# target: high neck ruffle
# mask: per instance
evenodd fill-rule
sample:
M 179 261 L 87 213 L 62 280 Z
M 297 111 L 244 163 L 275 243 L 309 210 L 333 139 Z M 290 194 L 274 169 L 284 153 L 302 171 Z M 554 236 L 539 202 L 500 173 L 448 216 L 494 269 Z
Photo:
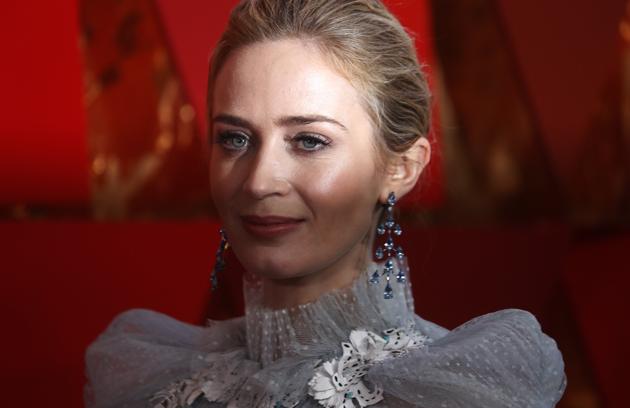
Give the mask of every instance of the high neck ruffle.
M 171 408 L 250 407 L 317 408 L 322 401 L 313 399 L 312 380 L 318 372 L 320 383 L 326 383 L 326 363 L 330 368 L 348 346 L 353 331 L 363 331 L 368 337 L 385 339 L 393 328 L 426 338 L 426 346 L 411 349 L 399 356 L 368 364 L 361 380 L 371 388 L 382 390 L 382 400 L 372 406 L 382 408 L 443 407 L 492 408 L 552 408 L 562 395 L 566 384 L 562 357 L 554 341 L 543 333 L 536 319 L 528 312 L 510 309 L 481 316 L 449 331 L 414 314 L 410 285 L 392 282 L 393 299 L 384 299 L 385 281 L 372 285 L 368 279 L 376 265 L 372 264 L 348 287 L 334 290 L 307 304 L 279 310 L 263 306 L 260 282 L 247 280 L 245 284 L 246 316 L 201 327 L 186 324 L 159 313 L 143 310 L 133 310 L 118 316 L 106 331 L 88 349 L 86 359 L 88 380 L 86 406 L 90 408 L 143 408 L 150 406 Z M 337 390 L 340 400 L 351 394 Z
M 250 359 L 260 362 L 264 367 L 281 358 L 295 356 L 310 357 L 331 355 L 338 352 L 340 342 L 347 341 L 349 331 L 356 329 L 363 329 L 378 332 L 394 327 L 401 328 L 411 328 L 415 323 L 414 305 L 409 282 L 399 283 L 392 279 L 391 285 L 394 295 L 392 299 L 384 299 L 385 278 L 378 283 L 369 283 L 369 275 L 378 265 L 372 262 L 348 287 L 340 288 L 328 292 L 312 302 L 288 308 L 272 309 L 262 304 L 262 281 L 249 277 L 244 280 L 246 335 L 247 348 Z

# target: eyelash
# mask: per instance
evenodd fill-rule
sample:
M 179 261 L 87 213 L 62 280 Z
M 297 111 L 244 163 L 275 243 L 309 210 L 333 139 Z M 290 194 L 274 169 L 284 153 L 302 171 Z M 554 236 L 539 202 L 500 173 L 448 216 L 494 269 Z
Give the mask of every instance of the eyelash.
M 251 142 L 250 138 L 246 133 L 235 131 L 225 131 L 218 134 L 217 143 L 221 145 L 225 150 L 236 152 L 246 149 Z M 312 148 L 302 148 L 298 147 L 298 150 L 308 153 L 312 152 L 316 152 L 326 148 L 331 144 L 330 140 L 320 135 L 309 133 L 301 133 L 288 140 L 293 143 L 298 143 L 307 141 L 316 143 L 316 147 Z M 243 139 L 245 144 L 240 147 L 232 145 L 237 138 Z
M 312 149 L 303 148 L 302 150 L 310 152 L 318 151 L 327 148 L 331 144 L 330 140 L 319 135 L 307 133 L 299 134 L 292 139 L 293 142 L 303 142 L 308 141 L 317 143 L 317 147 Z
M 229 146 L 228 142 L 232 141 L 233 142 L 236 138 L 240 138 L 244 139 L 245 143 L 249 143 L 250 138 L 245 134 L 241 132 L 231 131 L 225 131 L 227 132 L 222 132 L 218 134 L 217 143 L 221 145 L 225 149 L 231 151 L 235 151 L 242 150 L 242 147 Z

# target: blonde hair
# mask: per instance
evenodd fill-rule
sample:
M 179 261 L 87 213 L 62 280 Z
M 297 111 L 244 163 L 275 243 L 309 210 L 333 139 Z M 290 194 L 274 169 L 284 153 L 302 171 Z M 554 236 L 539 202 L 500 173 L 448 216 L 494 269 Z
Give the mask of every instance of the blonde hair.
M 407 150 L 421 137 L 427 137 L 430 125 L 430 103 L 431 97 L 426 78 L 418 62 L 413 41 L 398 21 L 379 0 L 242 0 L 232 11 L 227 27 L 213 53 L 208 84 L 208 113 L 212 112 L 212 94 L 218 73 L 231 53 L 237 49 L 257 42 L 296 38 L 311 42 L 318 46 L 334 65 L 360 92 L 364 98 L 367 110 L 379 135 L 378 142 L 392 152 L 401 153 Z

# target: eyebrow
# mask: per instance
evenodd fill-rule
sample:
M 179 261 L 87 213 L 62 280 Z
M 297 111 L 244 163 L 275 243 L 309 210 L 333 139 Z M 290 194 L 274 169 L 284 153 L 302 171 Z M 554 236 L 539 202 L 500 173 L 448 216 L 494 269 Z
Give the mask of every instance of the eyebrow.
M 275 124 L 279 126 L 287 126 L 306 125 L 319 122 L 331 123 L 346 131 L 348 130 L 343 124 L 336 120 L 323 115 L 299 115 L 295 116 L 284 116 L 274 121 Z M 237 116 L 226 114 L 219 114 L 213 118 L 213 122 L 217 122 L 240 127 L 253 128 L 252 124 L 247 120 Z
M 326 116 L 322 115 L 300 115 L 298 116 L 285 116 L 280 118 L 275 122 L 277 125 L 284 126 L 309 125 L 308 124 L 320 122 L 330 123 L 335 125 L 346 131 L 348 130 L 343 124 L 336 120 Z
M 213 119 L 213 123 L 217 122 L 235 126 L 239 127 L 252 128 L 252 126 L 250 122 L 242 118 L 236 116 L 225 114 L 218 114 Z

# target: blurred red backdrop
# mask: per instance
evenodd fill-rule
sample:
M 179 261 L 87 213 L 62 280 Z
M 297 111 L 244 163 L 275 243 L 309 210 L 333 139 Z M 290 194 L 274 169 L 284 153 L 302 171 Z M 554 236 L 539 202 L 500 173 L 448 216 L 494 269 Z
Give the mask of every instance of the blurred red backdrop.
M 82 72 L 79 50 L 79 32 L 78 5 L 76 1 L 65 0 L 60 2 L 32 1 L 3 3 L 0 19 L 0 44 L 3 56 L 0 71 L 0 78 L 2 91 L 0 136 L 0 203 L 28 203 L 81 206 L 88 205 L 90 200 L 87 146 L 83 103 Z

